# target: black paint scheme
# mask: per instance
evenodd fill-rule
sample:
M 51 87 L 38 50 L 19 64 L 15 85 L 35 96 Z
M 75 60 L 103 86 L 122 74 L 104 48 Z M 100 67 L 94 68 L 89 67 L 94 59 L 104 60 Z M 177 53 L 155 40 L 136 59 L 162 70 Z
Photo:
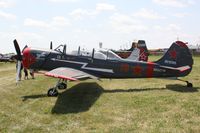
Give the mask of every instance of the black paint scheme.
M 77 51 L 77 55 L 67 54 L 65 52 L 61 52 L 57 50 L 43 50 L 31 48 L 28 47 L 24 49 L 23 54 L 23 60 L 24 66 L 30 69 L 51 71 L 52 70 L 61 67 L 71 68 L 82 71 L 100 78 L 140 78 L 163 77 L 180 77 L 188 75 L 192 69 L 193 61 L 192 56 L 188 48 L 185 43 L 178 41 L 173 43 L 169 49 L 161 59 L 155 62 L 134 61 L 123 59 L 119 57 L 113 58 L 108 58 L 110 57 L 104 53 L 106 52 L 98 52 L 98 54 L 104 54 L 105 58 L 100 58 L 95 56 L 96 52 L 95 51 L 89 56 L 80 55 Z

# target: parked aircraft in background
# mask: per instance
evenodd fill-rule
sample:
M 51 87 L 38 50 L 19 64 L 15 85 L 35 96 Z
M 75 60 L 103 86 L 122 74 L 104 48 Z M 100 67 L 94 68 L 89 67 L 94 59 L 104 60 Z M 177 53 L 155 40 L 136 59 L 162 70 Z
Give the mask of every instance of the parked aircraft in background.
M 130 79 L 139 78 L 167 78 L 171 77 L 175 78 L 179 81 L 178 77 L 186 76 L 190 73 L 192 69 L 193 61 L 192 56 L 186 44 L 180 41 L 174 42 L 169 49 L 162 58 L 157 61 L 153 62 L 147 62 L 134 60 L 124 59 L 120 57 L 112 51 L 108 50 L 101 50 L 97 51 L 93 50 L 91 55 L 84 55 L 80 54 L 80 47 L 76 54 L 66 54 L 66 45 L 61 45 L 54 50 L 50 49 L 49 50 L 39 49 L 29 47 L 25 47 L 22 51 L 23 55 L 21 55 L 21 51 L 18 44 L 16 40 L 14 40 L 14 43 L 17 54 L 18 66 L 17 76 L 17 80 L 18 80 L 21 62 L 22 60 L 24 68 L 37 70 L 43 70 L 48 71 L 44 74 L 47 76 L 54 77 L 59 79 L 55 86 L 49 89 L 47 93 L 48 96 L 58 96 L 58 89 L 63 89 L 67 88 L 67 82 L 63 81 L 74 81 L 88 79 L 88 78 L 97 79 L 104 78 L 115 79 L 124 78 L 122 79 L 132 78 Z M 185 81 L 188 87 L 192 87 L 192 83 Z
M 14 62 L 14 57 L 15 55 L 11 53 L 12 54 L 0 54 L 0 62 Z

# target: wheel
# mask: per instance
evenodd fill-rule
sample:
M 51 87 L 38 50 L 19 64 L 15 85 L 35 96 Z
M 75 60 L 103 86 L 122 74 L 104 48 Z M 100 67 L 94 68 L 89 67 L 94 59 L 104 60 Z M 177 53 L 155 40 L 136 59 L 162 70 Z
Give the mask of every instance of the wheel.
M 50 88 L 47 93 L 47 96 L 51 97 L 55 97 L 58 96 L 58 91 L 54 88 Z
M 63 83 L 59 83 L 58 88 L 58 89 L 62 90 L 67 88 L 67 84 Z
M 193 84 L 188 82 L 187 85 L 187 87 L 193 87 Z

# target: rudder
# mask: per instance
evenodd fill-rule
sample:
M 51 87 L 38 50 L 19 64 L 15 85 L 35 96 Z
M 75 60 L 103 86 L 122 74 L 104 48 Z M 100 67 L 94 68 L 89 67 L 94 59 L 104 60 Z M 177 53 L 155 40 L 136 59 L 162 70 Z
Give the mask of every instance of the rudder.
M 174 67 L 176 68 L 184 66 L 190 66 L 192 70 L 193 61 L 192 56 L 192 55 L 189 50 L 186 44 L 180 41 L 177 41 L 173 43 L 169 49 L 162 58 L 155 62 L 156 63 L 157 63 L 164 66 Z

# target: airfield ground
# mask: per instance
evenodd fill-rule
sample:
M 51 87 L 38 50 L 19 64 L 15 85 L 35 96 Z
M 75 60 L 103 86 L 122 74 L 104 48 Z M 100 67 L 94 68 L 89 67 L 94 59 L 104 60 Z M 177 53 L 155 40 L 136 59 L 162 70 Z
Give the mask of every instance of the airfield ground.
M 103 80 L 103 82 L 91 80 L 83 82 L 69 82 L 69 89 L 65 90 L 57 97 L 47 97 L 46 95 L 48 88 L 54 85 L 56 81 L 56 79 L 51 78 L 40 75 L 36 75 L 36 79 L 23 81 L 17 86 L 15 83 L 15 64 L 7 63 L 0 63 L 0 133 L 9 132 L 7 133 L 16 132 L 38 132 L 83 132 L 146 132 L 173 132 L 186 133 L 193 132 L 200 133 L 200 57 L 194 57 L 195 61 L 192 72 L 189 76 L 182 78 L 193 83 L 194 87 L 192 88 L 186 88 L 184 83 L 178 81 L 159 79 L 139 79 L 117 80 Z M 151 57 L 151 59 L 156 59 L 159 57 Z

